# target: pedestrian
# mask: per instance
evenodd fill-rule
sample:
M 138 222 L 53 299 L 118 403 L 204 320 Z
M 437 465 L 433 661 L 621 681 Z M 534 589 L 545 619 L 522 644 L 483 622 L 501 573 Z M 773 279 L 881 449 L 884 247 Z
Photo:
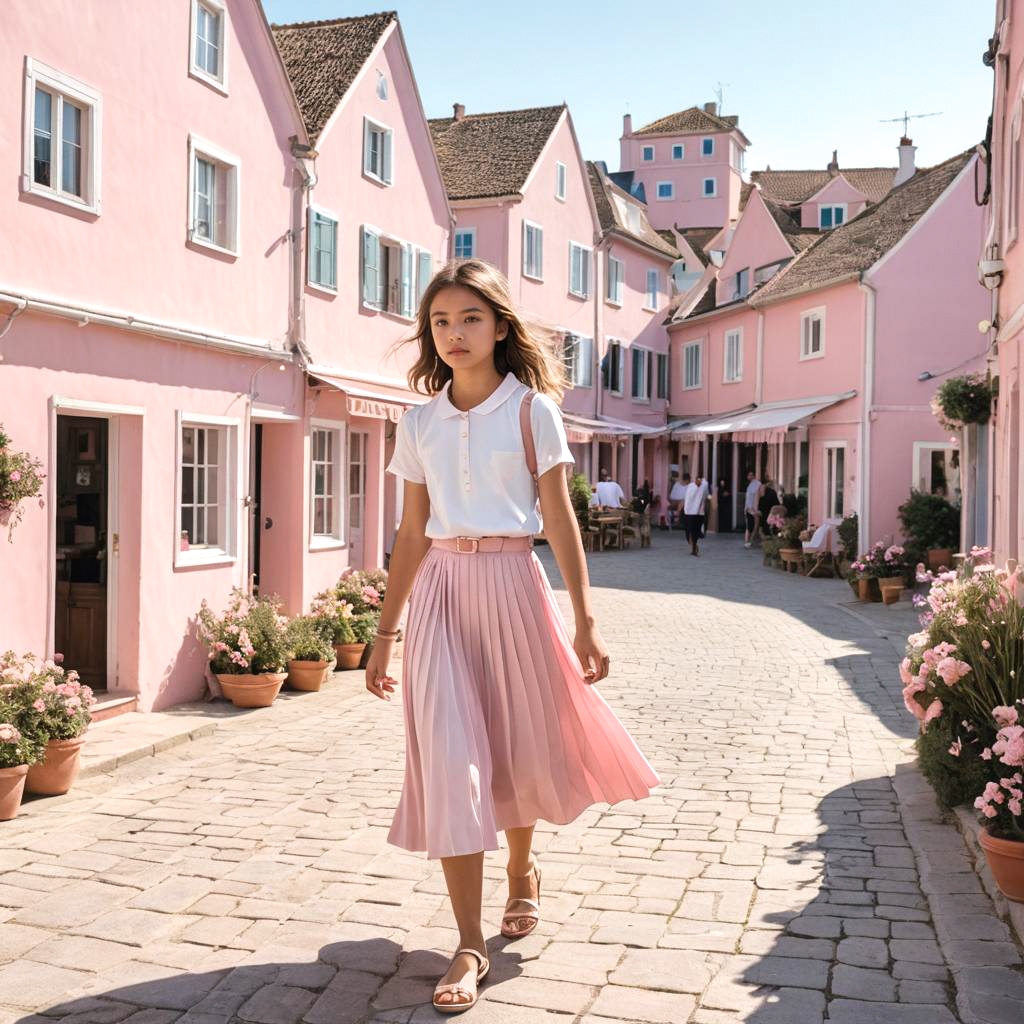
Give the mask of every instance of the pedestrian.
M 762 489 L 762 485 L 752 470 L 747 475 L 748 482 L 745 493 L 744 511 L 745 517 L 745 548 L 750 548 L 759 531 L 759 512 L 758 505 Z
M 670 485 L 669 498 L 670 520 L 670 527 L 677 528 L 682 528 L 682 507 L 690 477 L 687 472 L 682 479 L 674 472 Z
M 769 478 L 764 477 L 762 481 L 762 492 L 758 502 L 759 520 L 763 532 L 777 533 L 776 529 L 768 526 L 767 522 L 772 509 L 780 503 L 780 499 Z
M 733 526 L 733 510 L 731 498 L 731 491 L 725 478 L 721 478 L 718 483 L 717 488 L 718 522 L 718 533 L 723 534 L 732 532 Z
M 434 277 L 421 301 L 413 337 L 419 355 L 409 375 L 410 388 L 433 394 L 429 402 L 409 409 L 399 421 L 389 471 L 403 480 L 405 498 L 376 640 L 366 670 L 366 688 L 380 700 L 390 700 L 398 682 L 388 672 L 402 609 L 409 599 L 403 670 L 406 759 L 402 792 L 387 838 L 393 845 L 440 859 L 459 932 L 459 947 L 435 991 L 433 1005 L 442 1012 L 460 1012 L 476 1004 L 478 985 L 490 968 L 481 921 L 484 852 L 499 849 L 498 831 L 507 836 L 509 893 L 500 933 L 512 940 L 531 934 L 539 922 L 541 872 L 532 850 L 535 822 L 568 823 L 593 804 L 643 799 L 661 781 L 594 685 L 609 674 L 610 658 L 593 613 L 586 563 L 562 464 L 573 462 L 558 407 L 565 386 L 562 366 L 513 306 L 507 279 L 482 260 L 451 262 Z M 542 526 L 573 604 L 576 638 L 571 638 L 531 541 Z
M 687 540 L 691 543 L 691 555 L 699 556 L 698 543 L 704 521 L 705 507 L 709 492 L 707 483 L 698 475 L 687 487 L 684 502 L 684 520 Z M 689 479 L 689 474 L 684 474 L 684 480 Z
M 616 481 L 611 479 L 607 469 L 602 469 L 600 474 L 601 478 L 596 487 L 597 501 L 598 505 L 615 509 L 626 507 L 625 494 L 620 484 Z
M 644 479 L 642 484 L 635 492 L 633 502 L 633 510 L 639 513 L 644 513 L 651 504 L 653 499 L 653 493 L 648 479 Z

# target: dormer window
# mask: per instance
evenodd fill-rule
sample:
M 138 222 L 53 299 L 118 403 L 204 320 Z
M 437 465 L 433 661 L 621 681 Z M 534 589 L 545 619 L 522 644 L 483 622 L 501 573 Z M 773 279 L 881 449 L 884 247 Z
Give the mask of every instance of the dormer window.
M 192 0 L 191 13 L 190 74 L 223 92 L 227 93 L 227 66 L 226 37 L 227 13 L 223 0 Z
M 714 138 L 710 137 L 706 137 L 702 139 L 701 148 L 701 153 L 702 157 L 707 158 L 714 156 Z
M 819 205 L 819 228 L 826 230 L 839 226 L 845 222 L 847 209 L 846 204 Z

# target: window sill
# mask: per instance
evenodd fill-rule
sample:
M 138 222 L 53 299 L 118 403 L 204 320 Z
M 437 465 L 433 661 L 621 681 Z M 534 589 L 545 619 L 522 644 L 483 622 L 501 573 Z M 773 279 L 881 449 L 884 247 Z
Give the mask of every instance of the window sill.
M 590 296 L 587 294 L 580 293 L 570 290 L 567 293 L 569 297 L 577 299 L 581 301 L 588 301 Z
M 805 361 L 809 361 L 817 359 L 820 359 L 824 357 L 824 353 L 822 350 L 821 352 L 809 354 L 801 354 L 800 359 L 801 362 Z
M 379 187 L 388 188 L 392 186 L 393 182 L 388 180 L 383 179 L 376 175 L 364 169 L 361 176 L 366 180 Z
M 197 237 L 190 231 L 187 240 L 189 245 L 221 255 L 229 257 L 233 260 L 237 258 L 239 254 L 238 251 L 220 245 L 211 241 Z
M 632 401 L 636 404 L 642 404 L 649 405 L 651 401 L 650 397 L 643 397 L 633 396 Z
M 536 276 L 525 271 L 522 272 L 522 277 L 526 278 L 526 279 L 540 283 L 543 283 L 543 277 Z
M 659 307 L 652 306 L 648 305 L 643 305 L 642 310 L 646 312 L 656 313 L 659 311 Z
M 571 387 L 574 389 L 580 388 L 591 389 L 593 388 L 593 384 L 591 383 L 571 382 Z
M 698 391 L 702 390 L 702 384 L 697 384 L 695 385 L 689 385 L 691 386 L 684 385 L 682 389 L 684 391 Z
M 604 302 L 608 305 L 618 309 L 621 309 L 623 305 L 622 301 L 618 301 L 613 299 L 606 298 Z
M 662 196 L 658 195 L 660 196 L 656 196 L 656 202 L 671 202 L 675 201 L 673 196 Z
M 100 205 L 98 201 L 91 204 L 83 200 L 74 198 L 70 195 L 51 190 L 37 185 L 23 176 L 22 193 L 29 195 L 73 209 L 79 212 L 93 215 L 98 217 L 100 213 Z
M 737 384 L 742 382 L 743 378 L 741 377 L 730 379 L 723 379 L 722 384 L 723 386 Z
M 223 567 L 234 565 L 237 560 L 235 556 L 219 549 L 215 551 L 176 551 L 174 565 L 175 570 L 182 569 Z
M 332 288 L 328 286 L 321 285 L 313 282 L 307 281 L 305 286 L 312 291 L 319 293 L 330 298 L 336 298 L 338 294 L 337 288 Z
M 311 553 L 346 549 L 349 545 L 345 542 L 337 538 L 325 537 L 315 537 L 310 541 L 308 549 Z
M 227 86 L 225 82 L 208 74 L 208 73 L 194 65 L 189 68 L 189 76 L 195 80 L 208 87 L 225 96 L 229 95 Z

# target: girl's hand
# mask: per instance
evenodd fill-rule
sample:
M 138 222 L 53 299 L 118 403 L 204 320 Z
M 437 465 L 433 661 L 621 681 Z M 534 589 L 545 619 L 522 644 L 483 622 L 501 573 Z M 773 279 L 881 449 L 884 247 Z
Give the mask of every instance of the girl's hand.
M 607 648 L 596 626 L 577 628 L 574 644 L 574 649 L 583 667 L 585 681 L 592 684 L 606 677 L 609 672 L 610 660 Z
M 393 640 L 389 640 L 377 637 L 366 667 L 366 689 L 380 699 L 390 701 L 390 696 L 398 682 L 387 674 L 392 651 Z

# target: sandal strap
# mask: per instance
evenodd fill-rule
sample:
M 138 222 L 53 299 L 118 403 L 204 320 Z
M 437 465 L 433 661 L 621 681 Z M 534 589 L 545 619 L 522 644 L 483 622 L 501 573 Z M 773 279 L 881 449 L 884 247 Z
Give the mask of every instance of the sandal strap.
M 476 958 L 479 964 L 478 973 L 489 966 L 489 959 L 477 950 L 470 947 L 463 947 L 456 951 L 455 956 L 464 953 L 469 954 Z
M 434 992 L 434 996 L 445 994 L 464 994 L 471 997 L 475 994 L 471 992 L 461 983 L 447 983 L 447 984 L 435 986 Z
M 519 878 L 517 879 L 527 878 L 539 873 L 539 863 L 535 860 L 531 862 L 530 869 L 524 874 L 511 874 L 506 867 L 506 874 L 511 878 Z
M 520 917 L 523 916 L 530 916 L 530 912 L 526 911 L 519 913 L 515 913 L 509 910 L 509 905 L 516 902 L 525 903 L 534 908 L 539 915 L 540 910 L 539 903 L 529 898 L 521 897 L 511 897 L 506 904 L 506 908 L 505 917 L 514 916 Z

